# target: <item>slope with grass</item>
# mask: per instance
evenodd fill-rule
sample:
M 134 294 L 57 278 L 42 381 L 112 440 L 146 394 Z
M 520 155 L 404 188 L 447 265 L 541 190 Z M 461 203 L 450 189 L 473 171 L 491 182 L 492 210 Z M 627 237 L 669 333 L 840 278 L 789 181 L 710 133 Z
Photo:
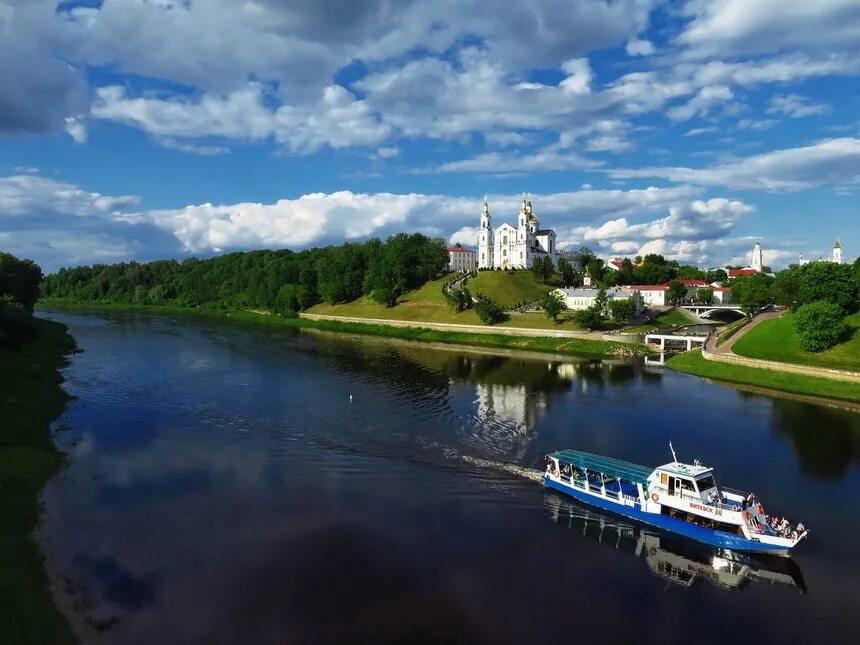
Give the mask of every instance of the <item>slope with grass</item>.
M 682 312 L 674 309 L 669 311 L 661 313 L 646 324 L 624 329 L 624 333 L 644 333 L 668 326 L 678 326 L 692 324 L 692 321 Z
M 441 279 L 430 281 L 418 289 L 403 294 L 393 308 L 376 303 L 366 296 L 357 299 L 351 302 L 331 305 L 322 303 L 309 308 L 306 313 L 354 318 L 404 320 L 418 322 L 449 323 L 468 325 L 483 325 L 473 310 L 455 312 L 448 308 L 442 293 L 442 287 L 451 277 L 447 275 Z M 488 271 L 468 280 L 466 286 L 474 296 L 477 292 L 474 284 L 482 288 L 490 287 L 490 293 L 479 292 L 495 300 L 504 306 L 527 293 L 538 293 L 540 297 L 554 287 L 550 285 L 541 285 L 530 272 L 523 271 L 509 272 L 492 272 Z M 555 324 L 542 313 L 514 313 L 497 326 L 508 327 L 522 327 L 534 329 L 561 329 L 574 331 L 582 328 L 568 317 Z M 497 299 L 499 293 L 504 293 L 507 284 L 516 296 L 509 297 L 507 301 Z M 487 280 L 482 276 L 494 276 Z
M 499 303 L 503 308 L 510 309 L 520 304 L 533 302 L 541 298 L 552 290 L 560 287 L 557 276 L 552 276 L 549 283 L 542 283 L 531 271 L 520 270 L 516 271 L 480 271 L 477 275 L 467 281 L 466 286 L 473 296 L 482 295 Z
M 74 342 L 62 324 L 36 319 L 37 335 L 17 350 L 0 347 L 0 486 L 0 625 L 0 643 L 67 643 L 75 640 L 65 620 L 53 603 L 39 550 L 32 536 L 39 518 L 38 494 L 43 485 L 61 466 L 64 457 L 54 449 L 50 434 L 50 425 L 63 409 L 68 398 L 60 386 L 62 379 L 58 370 L 65 365 L 67 355 L 74 349 Z
M 732 351 L 738 355 L 751 358 L 854 371 L 860 371 L 860 312 L 846 318 L 850 328 L 848 336 L 843 342 L 828 350 L 820 352 L 806 352 L 800 346 L 795 332 L 792 315 L 786 315 L 776 319 L 763 321 L 749 331 L 732 346 Z
M 703 357 L 700 350 L 695 350 L 676 355 L 666 362 L 666 366 L 676 370 L 707 378 L 758 387 L 768 388 L 798 394 L 856 401 L 860 401 L 860 388 L 857 384 L 751 367 L 708 361 Z

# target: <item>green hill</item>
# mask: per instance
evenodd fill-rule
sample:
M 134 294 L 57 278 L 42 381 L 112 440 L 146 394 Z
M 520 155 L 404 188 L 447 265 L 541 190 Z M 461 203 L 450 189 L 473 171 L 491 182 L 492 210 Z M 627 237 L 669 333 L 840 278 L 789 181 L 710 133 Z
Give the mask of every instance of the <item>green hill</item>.
M 847 340 L 828 350 L 820 352 L 808 352 L 801 349 L 795 332 L 792 316 L 788 314 L 777 319 L 764 321 L 752 329 L 736 342 L 732 348 L 733 352 L 746 357 L 819 366 L 847 370 L 860 371 L 860 313 L 845 318 L 851 329 Z
M 532 302 L 539 299 L 551 290 L 561 286 L 556 275 L 550 278 L 551 282 L 547 284 L 540 282 L 531 271 L 518 270 L 520 271 L 480 271 L 476 277 L 468 279 L 466 285 L 473 296 L 482 295 L 495 301 L 505 308 L 513 308 L 519 304 Z

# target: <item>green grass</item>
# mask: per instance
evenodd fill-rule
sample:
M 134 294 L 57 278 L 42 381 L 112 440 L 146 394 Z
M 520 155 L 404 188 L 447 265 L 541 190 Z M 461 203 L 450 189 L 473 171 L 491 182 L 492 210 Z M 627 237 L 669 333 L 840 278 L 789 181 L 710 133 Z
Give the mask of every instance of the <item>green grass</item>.
M 860 387 L 855 383 L 843 382 L 744 366 L 708 361 L 703 358 L 700 350 L 680 353 L 667 361 L 666 365 L 675 370 L 717 380 L 768 388 L 799 394 L 855 401 L 860 401 Z
M 425 342 L 443 343 L 558 353 L 597 358 L 632 355 L 644 355 L 651 352 L 645 345 L 583 339 L 508 336 L 492 334 L 439 331 L 419 328 L 403 328 L 367 323 L 356 323 L 333 321 L 316 321 L 298 318 L 289 318 L 246 311 L 225 312 L 213 309 L 189 309 L 172 306 L 168 307 L 152 306 L 79 304 L 60 300 L 40 300 L 40 308 L 56 308 L 77 310 L 155 313 L 153 314 L 202 316 L 214 319 L 296 328 L 317 329 L 345 333 L 353 333 Z M 539 318 L 536 314 L 521 314 L 525 316 L 533 315 Z M 513 324 L 516 318 L 508 323 Z
M 50 435 L 50 424 L 64 409 L 68 398 L 60 386 L 62 379 L 58 371 L 65 363 L 65 356 L 74 349 L 74 342 L 62 324 L 36 319 L 38 335 L 19 350 L 0 348 L 0 481 L 0 612 L 0 643 L 63 643 L 76 641 L 69 626 L 53 603 L 39 550 L 32 536 L 39 519 L 38 493 L 44 484 L 63 464 L 63 455 L 54 449 Z
M 473 296 L 482 295 L 495 301 L 503 307 L 510 309 L 521 303 L 528 303 L 538 300 L 550 291 L 561 286 L 556 276 L 552 276 L 550 284 L 544 284 L 537 279 L 531 271 L 520 270 L 516 271 L 480 271 L 476 277 L 470 278 L 465 285 Z
M 845 318 L 850 327 L 849 338 L 831 349 L 816 353 L 804 351 L 800 346 L 795 332 L 792 315 L 786 315 L 776 319 L 764 321 L 749 331 L 733 345 L 732 352 L 746 357 L 856 371 L 860 371 L 860 313 Z
M 668 326 L 677 326 L 690 324 L 694 324 L 686 315 L 674 308 L 673 310 L 659 314 L 659 315 L 646 324 L 624 329 L 625 332 L 636 333 L 649 332 L 656 329 Z
M 741 329 L 750 322 L 750 318 L 746 316 L 743 317 L 725 326 L 720 333 L 717 339 L 716 345 L 719 346 L 721 345 L 732 337 Z

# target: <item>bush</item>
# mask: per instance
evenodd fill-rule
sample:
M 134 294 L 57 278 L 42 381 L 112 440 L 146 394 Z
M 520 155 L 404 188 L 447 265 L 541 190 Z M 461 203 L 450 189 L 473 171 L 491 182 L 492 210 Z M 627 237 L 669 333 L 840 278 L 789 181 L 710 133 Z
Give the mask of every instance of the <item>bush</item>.
M 538 301 L 538 305 L 552 321 L 557 322 L 559 316 L 566 308 L 566 302 L 564 297 L 559 293 L 555 291 L 551 291 Z
M 397 289 L 377 288 L 372 291 L 370 295 L 371 299 L 376 303 L 384 305 L 388 307 L 392 307 L 396 305 L 399 294 Z
M 16 348 L 20 347 L 23 342 L 32 336 L 35 328 L 32 316 L 26 308 L 10 296 L 0 296 L 0 343 Z
M 705 287 L 697 289 L 696 294 L 697 299 L 701 302 L 705 304 L 712 304 L 714 300 L 714 290 L 708 287 Z
M 464 287 L 460 289 L 448 290 L 444 290 L 444 296 L 449 308 L 457 312 L 461 312 L 469 308 L 472 303 L 471 297 L 469 291 Z
M 499 304 L 488 298 L 484 297 L 479 297 L 475 307 L 475 311 L 480 320 L 487 325 L 492 325 L 501 322 L 506 318 L 503 310 Z
M 587 309 L 577 311 L 574 315 L 575 321 L 585 328 L 592 330 L 598 330 L 602 328 L 606 319 L 597 307 L 593 306 Z
M 847 332 L 848 326 L 843 317 L 843 310 L 840 305 L 825 301 L 817 301 L 800 306 L 794 316 L 794 323 L 800 346 L 807 351 L 816 352 L 825 350 L 836 345 Z
M 635 315 L 635 306 L 632 299 L 626 299 L 622 300 L 614 300 L 609 303 L 609 308 L 612 319 L 619 322 L 629 322 Z

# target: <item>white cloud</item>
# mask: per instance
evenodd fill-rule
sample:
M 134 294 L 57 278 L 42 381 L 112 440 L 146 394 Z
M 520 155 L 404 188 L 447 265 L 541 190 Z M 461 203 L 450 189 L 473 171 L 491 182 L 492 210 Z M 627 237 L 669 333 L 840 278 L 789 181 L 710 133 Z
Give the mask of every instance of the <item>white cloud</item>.
M 843 184 L 848 185 L 860 182 L 860 139 L 844 138 L 825 140 L 810 146 L 773 151 L 702 169 L 679 167 L 662 167 L 631 169 L 615 169 L 608 171 L 611 176 L 621 178 L 644 177 L 660 177 L 674 181 L 705 185 L 729 186 L 735 188 L 775 191 L 795 191 L 817 186 Z
M 738 121 L 738 128 L 742 130 L 763 131 L 771 129 L 780 122 L 778 120 L 768 119 L 756 119 L 744 118 Z
M 831 109 L 825 104 L 814 104 L 810 103 L 808 98 L 797 94 L 788 94 L 790 95 L 775 96 L 771 98 L 767 112 L 770 114 L 778 114 L 794 118 L 800 118 L 809 116 L 820 115 L 828 113 Z
M 230 153 L 230 148 L 223 146 L 202 145 L 189 143 L 170 138 L 162 138 L 158 140 L 159 145 L 182 152 L 203 156 L 222 156 Z
M 392 158 L 398 156 L 400 152 L 399 148 L 395 147 L 382 147 L 376 150 L 376 156 L 381 159 Z
M 164 141 L 177 145 L 177 140 L 205 136 L 241 141 L 259 141 L 271 138 L 299 154 L 312 153 L 326 145 L 335 148 L 378 144 L 386 139 L 389 129 L 373 114 L 365 101 L 357 100 L 348 90 L 336 85 L 324 87 L 317 103 L 301 107 L 286 105 L 274 108 L 267 104 L 270 99 L 260 83 L 249 83 L 243 88 L 224 96 L 205 94 L 196 100 L 183 98 L 130 97 L 125 88 L 114 85 L 98 89 L 92 111 L 93 118 L 119 122 L 138 127 Z
M 451 234 L 448 238 L 448 243 L 453 245 L 458 243 L 464 246 L 473 248 L 477 245 L 479 228 L 475 226 L 465 226 Z
M 684 133 L 684 136 L 691 137 L 698 136 L 715 132 L 720 130 L 715 126 L 709 126 L 707 127 L 703 127 L 695 128 L 691 129 Z
M 669 109 L 667 113 L 670 119 L 679 121 L 688 120 L 693 117 L 699 115 L 708 115 L 714 106 L 732 99 L 734 95 L 730 88 L 723 86 L 705 86 L 696 95 L 683 105 Z
M 655 48 L 653 44 L 647 40 L 635 39 L 628 42 L 625 48 L 628 55 L 633 56 L 649 56 L 655 53 Z
M 126 196 L 112 197 L 93 192 L 84 191 L 74 185 L 31 174 L 0 177 L 0 216 L 15 217 L 41 213 L 56 213 L 83 216 L 111 213 L 137 204 L 140 198 L 136 196 Z
M 429 172 L 444 173 L 477 172 L 496 174 L 526 173 L 538 170 L 561 170 L 575 168 L 595 168 L 600 166 L 601 162 L 596 161 L 585 158 L 575 153 L 557 152 L 553 150 L 544 149 L 515 155 L 495 152 L 484 153 L 468 159 L 444 163 L 437 167 L 428 169 L 421 169 L 414 172 L 425 174 Z
M 782 0 L 711 0 L 689 3 L 688 10 L 693 18 L 676 42 L 689 48 L 687 55 L 699 57 L 716 56 L 734 56 L 777 52 L 792 48 L 803 48 L 831 51 L 841 46 L 855 48 L 860 41 L 860 7 L 855 0 L 818 0 L 814 2 L 786 2 Z

